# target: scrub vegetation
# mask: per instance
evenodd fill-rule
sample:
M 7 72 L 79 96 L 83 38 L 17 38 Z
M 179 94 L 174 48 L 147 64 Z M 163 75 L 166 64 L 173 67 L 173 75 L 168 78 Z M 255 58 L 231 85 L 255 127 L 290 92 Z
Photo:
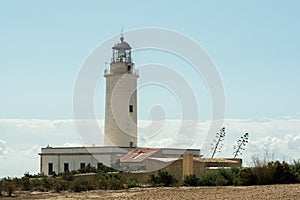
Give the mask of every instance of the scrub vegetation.
M 89 166 L 85 169 L 65 173 L 49 177 L 42 175 L 31 175 L 26 172 L 22 178 L 12 178 L 8 177 L 0 180 L 0 196 L 16 196 L 16 191 L 32 191 L 45 192 L 49 191 L 58 193 L 62 191 L 79 192 L 93 190 L 116 190 L 140 187 L 150 187 L 195 186 L 242 186 L 259 185 L 282 184 L 287 184 L 300 183 L 300 160 L 294 160 L 292 164 L 289 164 L 285 162 L 274 161 L 263 164 L 260 162 L 255 162 L 257 165 L 253 167 L 241 168 L 236 167 L 228 168 L 223 168 L 216 170 L 207 171 L 199 175 L 192 174 L 185 177 L 182 181 L 175 178 L 170 172 L 164 171 L 158 171 L 156 175 L 150 175 L 147 182 L 141 183 L 131 178 L 128 178 L 127 173 L 117 172 L 112 169 L 104 167 L 98 170 Z

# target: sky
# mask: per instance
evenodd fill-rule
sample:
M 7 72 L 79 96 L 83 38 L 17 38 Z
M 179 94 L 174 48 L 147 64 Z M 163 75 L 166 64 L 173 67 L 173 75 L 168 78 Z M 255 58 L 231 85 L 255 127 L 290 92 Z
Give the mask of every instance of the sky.
M 119 35 L 122 27 L 126 38 L 126 31 L 146 27 L 155 27 L 172 30 L 184 34 L 198 43 L 207 53 L 216 65 L 223 82 L 226 98 L 225 126 L 227 131 L 227 137 L 224 149 L 218 156 L 229 157 L 232 153 L 232 145 L 245 131 L 250 133 L 250 144 L 242 157 L 249 166 L 253 156 L 268 156 L 287 161 L 299 158 L 300 142 L 300 94 L 299 90 L 300 80 L 300 51 L 298 47 L 300 43 L 300 1 L 281 1 L 183 1 L 77 1 L 15 1 L 0 1 L 0 92 L 0 177 L 9 176 L 20 176 L 26 171 L 33 173 L 39 173 L 39 149 L 49 144 L 55 146 L 72 146 L 81 144 L 73 119 L 73 91 L 77 76 L 84 61 L 94 49 L 109 38 Z M 199 126 L 202 128 L 191 147 L 202 147 L 204 140 L 203 132 L 207 129 L 211 115 L 211 97 L 203 80 L 195 77 L 188 64 L 173 55 L 163 52 L 150 50 L 133 53 L 134 61 L 137 67 L 149 63 L 160 63 L 168 65 L 185 74 L 193 87 L 198 88 L 196 94 L 201 112 Z M 140 88 L 139 95 L 139 119 L 141 124 L 151 120 L 150 110 L 153 105 L 161 104 L 168 112 L 166 118 L 171 128 L 166 130 L 156 139 L 149 141 L 141 140 L 140 144 L 152 146 L 164 146 L 172 136 L 174 125 L 179 120 L 180 110 L 173 97 L 161 88 Z M 104 79 L 101 78 L 95 99 L 100 101 L 104 96 Z M 103 104 L 99 103 L 95 105 L 98 118 L 103 123 Z M 190 125 L 187 121 L 184 126 L 188 132 Z M 103 64 L 108 60 L 98 61 Z

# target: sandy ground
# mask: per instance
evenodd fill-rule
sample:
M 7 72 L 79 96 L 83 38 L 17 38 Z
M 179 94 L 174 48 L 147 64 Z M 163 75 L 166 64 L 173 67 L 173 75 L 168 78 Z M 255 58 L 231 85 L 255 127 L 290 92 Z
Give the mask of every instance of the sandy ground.
M 50 193 L 40 193 L 36 192 L 18 193 L 15 199 L 67 199 L 71 200 L 76 199 L 128 199 L 171 199 L 175 200 L 200 199 L 210 199 L 214 200 L 223 199 L 241 199 L 245 200 L 272 199 L 293 199 L 297 200 L 300 199 L 300 184 L 294 184 L 292 185 L 278 185 L 262 186 L 234 187 L 230 186 L 224 187 L 184 187 L 162 188 L 134 188 L 126 190 L 111 190 L 107 191 L 99 190 L 77 193 L 64 192 L 58 193 L 48 192 Z M 11 198 L 2 198 L 5 199 L 13 199 Z

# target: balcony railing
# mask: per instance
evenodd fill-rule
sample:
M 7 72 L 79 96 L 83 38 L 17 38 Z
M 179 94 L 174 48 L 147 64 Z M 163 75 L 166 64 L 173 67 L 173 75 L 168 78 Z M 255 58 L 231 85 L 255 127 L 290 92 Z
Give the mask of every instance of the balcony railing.
M 119 74 L 128 74 L 139 75 L 139 70 L 137 69 L 132 69 L 128 71 L 124 72 L 112 71 L 111 72 L 110 67 L 106 68 L 104 71 L 104 75 Z
M 127 63 L 131 62 L 131 57 L 119 57 L 115 58 L 113 58 L 112 57 L 111 62 L 129 62 Z

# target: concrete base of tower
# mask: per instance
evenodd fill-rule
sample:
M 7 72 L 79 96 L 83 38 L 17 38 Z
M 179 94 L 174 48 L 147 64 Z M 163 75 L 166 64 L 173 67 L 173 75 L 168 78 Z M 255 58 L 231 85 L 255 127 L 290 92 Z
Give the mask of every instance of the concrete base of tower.
M 138 146 L 137 141 L 137 137 L 131 136 L 125 133 L 120 131 L 116 132 L 108 132 L 108 130 L 105 134 L 104 139 L 104 146 L 108 146 L 125 147 L 129 147 L 131 148 L 136 147 Z

